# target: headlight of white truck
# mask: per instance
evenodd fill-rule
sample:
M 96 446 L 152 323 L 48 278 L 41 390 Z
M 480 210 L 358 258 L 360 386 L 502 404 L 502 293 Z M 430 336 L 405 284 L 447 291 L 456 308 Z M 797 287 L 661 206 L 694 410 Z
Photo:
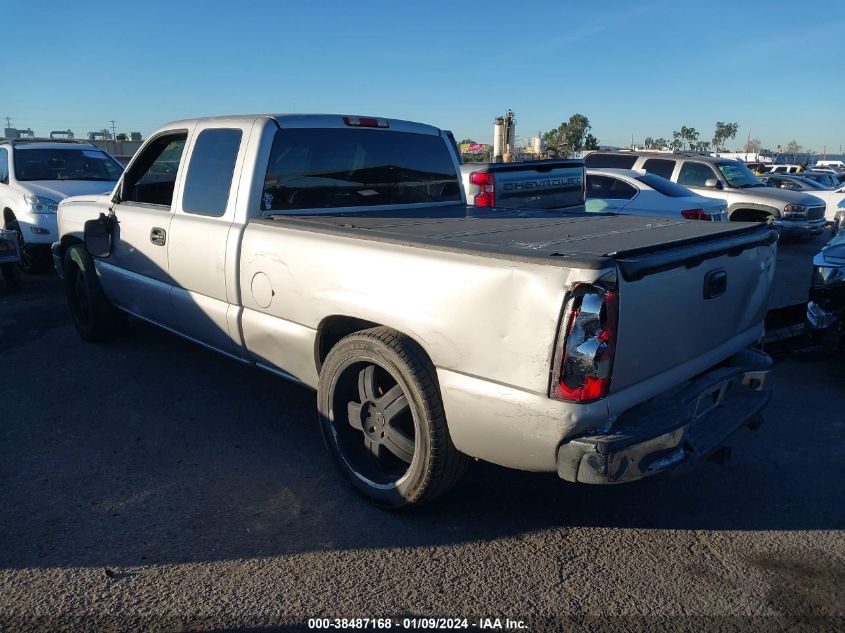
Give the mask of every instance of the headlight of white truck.
M 24 195 L 25 202 L 29 205 L 29 210 L 34 213 L 56 213 L 59 202 L 45 197 L 41 197 L 30 193 Z

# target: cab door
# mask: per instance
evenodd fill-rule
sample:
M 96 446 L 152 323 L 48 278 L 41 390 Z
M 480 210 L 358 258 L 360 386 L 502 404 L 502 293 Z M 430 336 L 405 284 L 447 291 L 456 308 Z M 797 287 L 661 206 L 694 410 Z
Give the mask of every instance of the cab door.
M 240 337 L 237 325 L 238 285 L 237 281 L 239 246 L 243 224 L 236 221 L 239 176 L 242 169 L 253 121 L 225 123 L 219 121 L 201 122 L 195 128 L 182 192 L 170 226 L 168 247 L 169 271 L 173 283 L 171 293 L 177 331 L 203 344 L 232 355 L 238 355 Z
M 173 313 L 170 296 L 172 282 L 169 271 L 167 246 L 174 204 L 174 195 L 183 172 L 183 154 L 190 131 L 184 129 L 162 132 L 147 143 L 133 160 L 124 175 L 112 209 L 117 222 L 113 238 L 113 251 L 109 257 L 97 261 L 97 268 L 104 291 L 115 304 L 138 316 L 169 327 L 173 326 Z

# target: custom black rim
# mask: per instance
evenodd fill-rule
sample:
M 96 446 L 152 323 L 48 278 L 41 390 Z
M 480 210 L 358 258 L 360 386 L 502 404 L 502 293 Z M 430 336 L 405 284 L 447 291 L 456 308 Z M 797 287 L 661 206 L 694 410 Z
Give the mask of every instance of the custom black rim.
M 335 441 L 343 459 L 357 476 L 376 486 L 388 487 L 398 484 L 408 472 L 416 454 L 417 427 L 407 394 L 397 379 L 381 366 L 370 361 L 353 361 L 348 362 L 338 373 L 333 391 L 331 424 Z

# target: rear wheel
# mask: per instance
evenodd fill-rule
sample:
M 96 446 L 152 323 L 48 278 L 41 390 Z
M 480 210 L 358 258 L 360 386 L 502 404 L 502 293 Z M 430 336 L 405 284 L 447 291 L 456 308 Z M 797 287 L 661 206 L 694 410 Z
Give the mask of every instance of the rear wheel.
M 108 340 L 115 337 L 124 329 L 127 318 L 125 314 L 114 307 L 103 293 L 96 275 L 93 259 L 82 245 L 75 245 L 68 248 L 64 258 L 64 278 L 67 298 L 76 330 L 83 339 L 90 342 L 98 342 Z
M 378 327 L 348 335 L 330 351 L 322 367 L 318 388 L 318 409 L 323 437 L 338 468 L 358 491 L 380 506 L 393 509 L 422 504 L 444 493 L 457 483 L 466 470 L 469 459 L 455 448 L 450 438 L 433 365 L 418 344 L 408 337 L 385 327 Z

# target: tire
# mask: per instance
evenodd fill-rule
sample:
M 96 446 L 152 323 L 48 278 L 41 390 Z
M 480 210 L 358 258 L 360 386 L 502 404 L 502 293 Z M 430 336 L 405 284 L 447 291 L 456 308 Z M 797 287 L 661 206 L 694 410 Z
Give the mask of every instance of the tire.
M 20 278 L 21 276 L 20 269 L 16 263 L 4 263 L 0 265 L 0 270 L 5 281 L 5 283 L 8 289 L 16 289 L 20 288 Z
M 386 327 L 377 327 L 348 335 L 339 341 L 327 356 L 321 370 L 318 386 L 318 413 L 323 438 L 339 470 L 358 492 L 380 507 L 394 509 L 416 506 L 433 499 L 449 490 L 461 479 L 469 466 L 469 458 L 456 449 L 449 434 L 434 367 L 420 346 L 410 338 Z
M 111 304 L 102 291 L 94 267 L 94 261 L 83 245 L 72 245 L 66 252 L 64 258 L 64 279 L 67 297 L 75 328 L 82 339 L 91 342 L 100 342 L 109 340 L 117 336 L 124 330 L 127 319 L 126 314 L 118 310 Z
M 25 273 L 33 275 L 45 273 L 51 267 L 52 257 L 49 245 L 37 244 L 27 244 L 24 239 L 22 230 L 17 220 L 12 220 L 5 223 L 5 229 L 15 231 L 18 235 L 20 250 L 20 260 L 19 267 Z

